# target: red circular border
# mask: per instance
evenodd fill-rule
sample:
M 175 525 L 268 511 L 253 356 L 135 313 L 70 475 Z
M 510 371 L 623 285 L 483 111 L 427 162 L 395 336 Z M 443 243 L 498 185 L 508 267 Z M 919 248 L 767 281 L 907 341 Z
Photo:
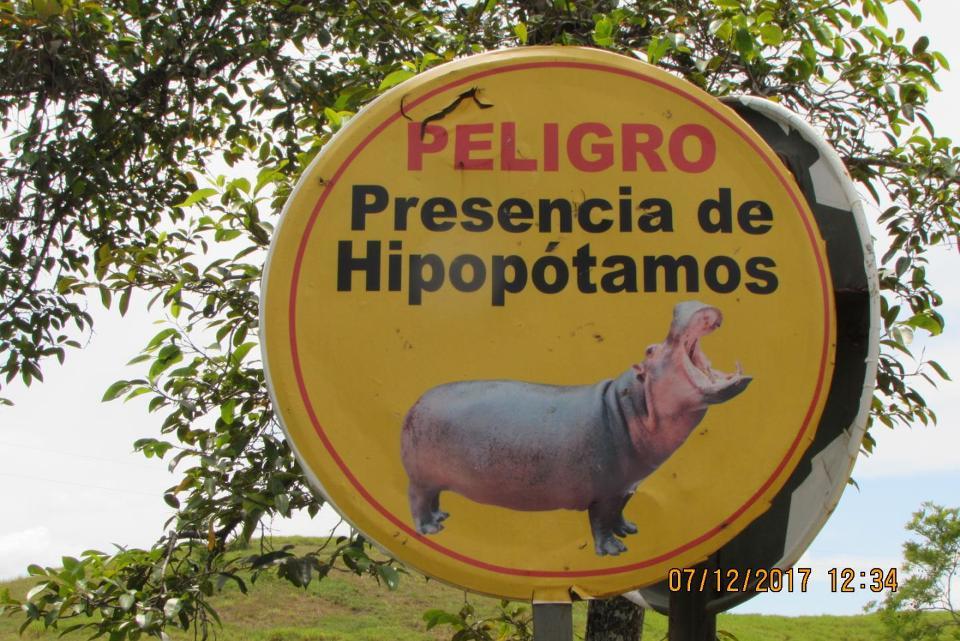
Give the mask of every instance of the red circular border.
M 352 162 L 368 144 L 401 116 L 398 109 L 367 135 L 354 149 L 326 183 L 326 188 L 314 207 L 298 248 L 291 280 L 289 311 L 290 349 L 300 395 L 316 433 L 334 461 L 359 494 L 388 521 L 425 545 L 451 558 L 482 569 L 506 575 L 550 578 L 603 576 L 629 572 L 661 563 L 709 539 L 725 529 L 759 499 L 781 473 L 800 443 L 820 398 L 829 350 L 830 323 L 829 300 L 830 294 L 821 252 L 817 251 L 817 235 L 803 211 L 802 199 L 796 194 L 793 187 L 767 153 L 728 118 L 708 104 L 668 83 L 639 73 L 602 64 L 570 61 L 552 61 L 511 64 L 471 74 L 436 88 L 418 98 L 405 103 L 406 112 L 438 94 L 485 77 L 502 73 L 542 68 L 573 68 L 610 73 L 649 83 L 690 101 L 707 111 L 734 131 L 757 152 L 787 190 L 799 213 L 815 251 L 823 299 L 824 343 L 822 348 L 816 390 L 799 430 L 786 454 L 770 476 L 748 500 L 718 525 L 690 541 L 665 553 L 642 561 L 619 567 L 577 571 L 546 571 L 511 568 L 490 564 L 456 552 L 420 534 L 386 509 L 357 479 L 342 459 L 317 419 L 305 387 L 298 353 L 296 325 L 296 304 L 301 267 L 307 244 L 320 211 L 338 181 Z

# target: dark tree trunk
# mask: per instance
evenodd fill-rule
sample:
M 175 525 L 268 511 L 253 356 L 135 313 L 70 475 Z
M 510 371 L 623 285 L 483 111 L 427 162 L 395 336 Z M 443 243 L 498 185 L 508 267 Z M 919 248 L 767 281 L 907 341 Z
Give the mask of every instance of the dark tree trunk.
M 585 641 L 640 641 L 641 637 L 644 618 L 644 609 L 632 602 L 622 597 L 616 597 L 609 599 L 598 599 L 589 601 Z

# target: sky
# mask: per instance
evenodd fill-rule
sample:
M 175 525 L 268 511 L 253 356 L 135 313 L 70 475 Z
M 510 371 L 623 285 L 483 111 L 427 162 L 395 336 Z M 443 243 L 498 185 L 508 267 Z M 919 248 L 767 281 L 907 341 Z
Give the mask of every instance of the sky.
M 91 305 L 97 329 L 83 349 L 69 353 L 64 366 L 51 362 L 44 367 L 44 382 L 25 389 L 12 384 L 4 393 L 17 403 L 13 408 L 0 408 L 0 483 L 3 511 L 0 520 L 0 580 L 24 575 L 27 564 L 58 565 L 61 555 L 76 555 L 86 549 L 111 550 L 114 545 L 145 547 L 155 542 L 172 510 L 162 501 L 163 491 L 180 480 L 161 463 L 131 452 L 134 440 L 158 434 L 160 417 L 145 414 L 144 403 L 100 402 L 103 393 L 112 382 L 140 374 L 138 368 L 124 368 L 154 332 L 151 319 L 134 301 L 126 318 L 100 311 L 98 305 Z M 853 475 L 860 488 L 848 487 L 830 520 L 797 565 L 814 570 L 807 593 L 761 595 L 736 608 L 735 612 L 794 615 L 815 614 L 857 614 L 876 595 L 859 590 L 852 594 L 832 594 L 828 588 L 827 569 L 849 567 L 859 571 L 900 566 L 905 524 L 925 500 L 960 507 L 960 397 L 956 383 L 943 383 L 938 389 L 926 388 L 923 393 L 940 418 L 937 426 L 890 429 L 879 426 L 872 431 L 878 442 L 875 455 L 858 459 Z M 954 246 L 933 249 L 928 276 L 946 301 L 940 311 L 948 322 L 944 334 L 930 341 L 919 332 L 914 343 L 960 379 L 960 255 Z M 954 0 L 924 0 L 922 30 L 910 17 L 899 20 L 912 34 L 924 33 L 960 70 L 960 41 L 952 30 L 960 18 L 960 8 Z M 960 81 L 955 70 L 942 75 L 943 92 L 932 97 L 929 112 L 940 133 L 960 142 Z M 324 535 L 338 518 L 326 509 L 313 520 L 304 514 L 273 523 L 276 534 Z

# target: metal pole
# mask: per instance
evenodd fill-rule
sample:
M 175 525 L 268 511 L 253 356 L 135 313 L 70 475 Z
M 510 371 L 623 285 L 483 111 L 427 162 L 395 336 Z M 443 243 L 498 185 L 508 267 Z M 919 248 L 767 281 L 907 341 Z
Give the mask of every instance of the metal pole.
M 533 641 L 573 641 L 572 603 L 534 603 L 532 607 L 533 617 Z
M 671 592 L 669 606 L 669 641 L 716 641 L 716 614 L 707 612 L 706 605 L 708 600 L 706 594 L 698 591 Z
M 690 590 L 671 591 L 669 599 L 668 634 L 668 641 L 716 641 L 716 613 L 707 610 L 712 594 L 711 581 L 704 581 L 704 590 L 697 589 L 701 586 L 698 581 L 693 581 Z M 717 566 L 717 561 L 714 555 L 705 562 L 696 566 L 697 578 L 703 573 L 711 573 Z

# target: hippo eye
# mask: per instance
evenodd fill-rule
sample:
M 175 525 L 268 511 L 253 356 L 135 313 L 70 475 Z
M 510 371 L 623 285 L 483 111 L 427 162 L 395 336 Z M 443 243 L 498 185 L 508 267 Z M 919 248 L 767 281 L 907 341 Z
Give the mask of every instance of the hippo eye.
M 653 355 L 655 348 L 654 344 L 646 348 L 645 355 L 646 356 L 648 357 Z

